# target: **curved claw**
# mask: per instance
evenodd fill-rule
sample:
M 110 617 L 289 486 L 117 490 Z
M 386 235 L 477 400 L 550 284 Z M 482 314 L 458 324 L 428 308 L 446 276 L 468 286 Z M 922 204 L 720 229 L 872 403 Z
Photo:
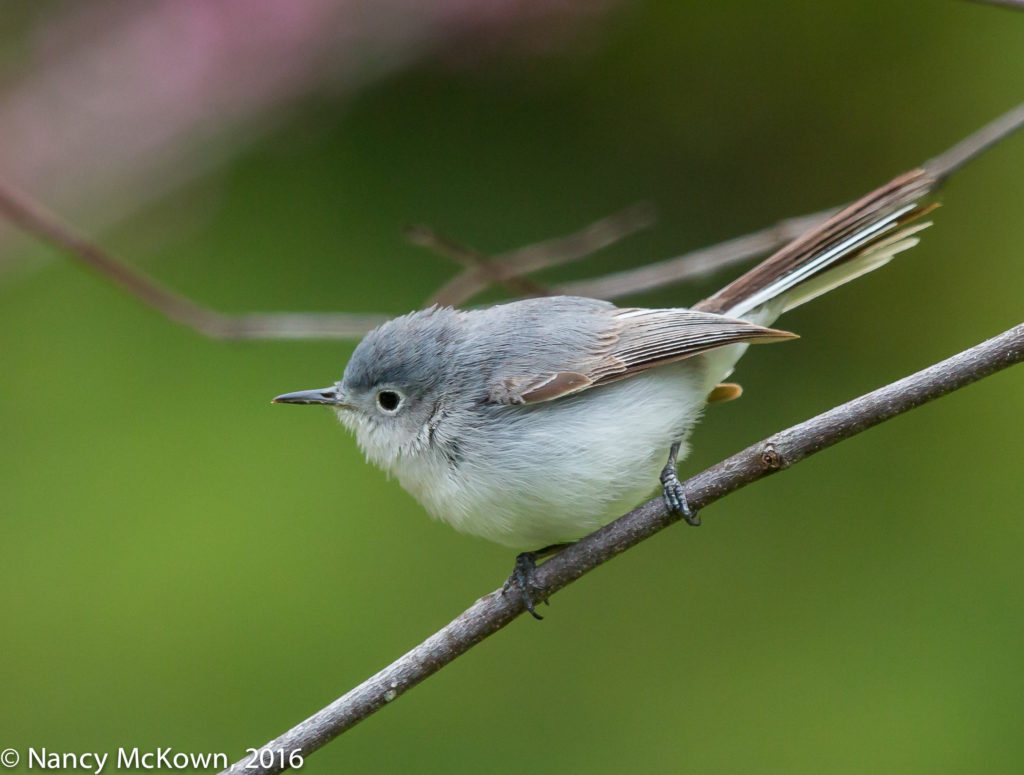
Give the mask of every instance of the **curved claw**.
M 512 573 L 502 588 L 506 591 L 513 586 L 518 588 L 525 608 L 535 619 L 542 620 L 544 617 L 537 613 L 532 593 L 540 588 L 535 584 L 535 575 L 537 552 L 524 552 L 517 556 Z M 542 600 L 547 604 L 547 599 Z
M 670 512 L 680 516 L 691 526 L 698 526 L 702 523 L 699 515 L 691 509 L 686 498 L 684 490 L 674 470 L 667 465 L 661 476 L 661 481 L 663 488 L 663 498 L 667 508 Z

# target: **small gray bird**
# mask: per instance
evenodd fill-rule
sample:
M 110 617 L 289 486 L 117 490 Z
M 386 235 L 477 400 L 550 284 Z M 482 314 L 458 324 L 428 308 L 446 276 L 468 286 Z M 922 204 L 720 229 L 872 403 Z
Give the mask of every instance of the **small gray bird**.
M 533 563 L 541 553 L 577 539 L 617 517 L 648 495 L 659 474 L 667 506 L 697 525 L 676 475 L 676 460 L 707 402 L 735 397 L 739 386 L 722 384 L 749 344 L 787 340 L 796 335 L 768 327 L 780 314 L 889 261 L 897 253 L 918 243 L 913 234 L 931 224 L 916 220 L 932 208 L 917 204 L 935 182 L 920 169 L 902 176 L 850 206 L 695 307 L 662 309 L 621 308 L 596 299 L 561 296 L 528 299 L 472 311 L 435 307 L 393 319 L 369 333 L 356 348 L 341 380 L 327 388 L 279 395 L 274 402 L 330 405 L 372 462 L 389 472 L 434 516 L 460 531 L 520 549 L 546 548 L 520 554 L 512 580 L 520 587 L 526 607 L 535 615 L 531 591 Z

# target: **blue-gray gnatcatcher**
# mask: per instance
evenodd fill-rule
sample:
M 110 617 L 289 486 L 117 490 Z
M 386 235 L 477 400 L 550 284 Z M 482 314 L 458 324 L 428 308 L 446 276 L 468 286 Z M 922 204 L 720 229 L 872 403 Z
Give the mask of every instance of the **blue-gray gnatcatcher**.
M 649 494 L 659 473 L 667 505 L 695 525 L 674 466 L 707 401 L 735 398 L 739 386 L 721 384 L 750 343 L 786 340 L 795 335 L 768 327 L 780 314 L 881 265 L 918 241 L 911 235 L 930 224 L 916 220 L 931 208 L 917 204 L 933 181 L 918 170 L 901 177 L 850 206 L 695 307 L 663 309 L 619 308 L 605 301 L 574 297 L 536 298 L 467 311 L 435 307 L 393 319 L 368 334 L 356 348 L 340 382 L 323 389 L 278 395 L 274 402 L 329 405 L 355 436 L 370 460 L 396 477 L 430 514 L 459 530 L 523 550 L 574 541 L 629 509 Z M 533 614 L 529 577 L 536 552 L 523 552 L 514 575 Z

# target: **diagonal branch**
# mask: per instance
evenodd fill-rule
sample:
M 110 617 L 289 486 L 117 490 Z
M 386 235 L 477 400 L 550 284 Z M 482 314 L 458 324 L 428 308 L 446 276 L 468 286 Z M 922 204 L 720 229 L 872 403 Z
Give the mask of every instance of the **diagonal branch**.
M 732 492 L 791 465 L 878 424 L 1024 360 L 1024 323 L 939 363 L 844 404 L 756 443 L 683 483 L 687 500 L 694 509 L 704 508 Z M 275 773 L 284 770 L 288 752 L 300 751 L 303 758 L 400 696 L 515 619 L 524 611 L 521 596 L 498 589 L 479 599 L 452 622 L 375 675 L 263 747 L 265 760 L 278 763 L 269 767 L 259 766 L 259 755 L 239 760 L 226 773 Z M 585 574 L 680 519 L 669 513 L 658 497 L 577 542 L 537 568 L 537 581 L 547 596 L 555 593 Z
M 941 183 L 982 153 L 1020 129 L 1024 126 L 1024 103 L 1021 103 L 976 131 L 946 151 L 925 163 L 924 168 Z M 1024 0 L 1020 0 L 1023 7 Z
M 59 248 L 109 279 L 128 293 L 175 322 L 185 325 L 210 338 L 223 339 L 315 338 L 357 338 L 385 320 L 387 316 L 338 313 L 276 313 L 232 315 L 222 313 L 200 304 L 164 286 L 143 273 L 116 259 L 104 250 L 80 235 L 57 216 L 24 194 L 0 181 L 0 212 L 18 227 L 45 242 Z
M 638 203 L 612 215 L 594 222 L 573 234 L 529 245 L 496 256 L 484 266 L 469 270 L 450 280 L 432 297 L 431 302 L 445 305 L 458 306 L 496 281 L 503 282 L 515 277 L 576 261 L 592 254 L 652 225 L 655 217 L 653 206 L 645 203 Z
M 616 272 L 594 278 L 564 283 L 555 287 L 557 293 L 591 297 L 609 300 L 703 277 L 727 267 L 776 250 L 819 226 L 839 209 L 835 208 L 816 213 L 787 219 L 767 228 L 711 246 L 694 250 L 677 257 L 649 264 L 638 268 Z
M 514 294 L 532 297 L 550 295 L 548 291 L 527 277 L 519 274 L 509 266 L 496 259 L 490 261 L 480 252 L 423 224 L 416 224 L 403 227 L 403 234 L 410 243 L 430 250 L 461 265 L 468 270 L 475 271 L 487 279 L 488 284 L 495 283 L 502 285 Z
M 383 315 L 343 313 L 276 313 L 229 315 L 199 304 L 121 262 L 81 235 L 37 202 L 0 180 L 0 212 L 20 229 L 64 251 L 170 319 L 213 339 L 358 338 L 387 318 Z M 476 264 L 450 281 L 434 297 L 440 303 L 457 304 L 497 281 L 537 296 L 547 292 L 522 275 L 579 259 L 650 225 L 654 216 L 649 206 L 640 204 L 600 220 L 571 235 L 514 250 L 482 263 L 479 254 L 455 243 L 430 245 L 467 265 Z M 556 292 L 610 299 L 677 283 L 779 248 L 824 221 L 834 209 L 783 221 L 772 227 L 644 267 L 555 287 Z M 924 165 L 940 183 L 983 152 L 1024 125 L 1024 103 L 1000 117 Z
M 553 289 L 560 293 L 600 298 L 610 300 L 634 293 L 648 291 L 698 278 L 717 270 L 781 248 L 794 239 L 817 227 L 839 208 L 833 208 L 817 213 L 791 218 L 768 228 L 739 237 L 717 245 L 691 251 L 680 256 L 633 269 L 560 285 Z M 940 185 L 979 155 L 1024 126 L 1024 102 L 984 126 L 946 151 L 925 163 L 923 167 Z M 1019 0 L 1020 5 L 1024 6 L 1024 0 Z

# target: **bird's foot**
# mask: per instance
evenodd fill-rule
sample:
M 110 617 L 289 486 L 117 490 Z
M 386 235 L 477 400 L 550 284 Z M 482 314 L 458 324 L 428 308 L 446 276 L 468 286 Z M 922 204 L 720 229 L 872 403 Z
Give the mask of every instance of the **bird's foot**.
M 535 606 L 534 593 L 543 591 L 535 581 L 536 569 L 536 562 L 539 552 L 523 552 L 516 557 L 513 571 L 503 586 L 503 591 L 507 592 L 514 587 L 518 590 L 525 608 L 536 619 L 541 620 L 545 618 L 536 612 Z M 547 598 L 540 598 L 540 602 L 548 603 Z
M 681 516 L 690 526 L 699 526 L 701 522 L 699 515 L 690 507 L 675 469 L 674 461 L 670 461 L 663 470 L 660 479 L 663 490 L 663 498 L 667 508 L 671 513 Z

